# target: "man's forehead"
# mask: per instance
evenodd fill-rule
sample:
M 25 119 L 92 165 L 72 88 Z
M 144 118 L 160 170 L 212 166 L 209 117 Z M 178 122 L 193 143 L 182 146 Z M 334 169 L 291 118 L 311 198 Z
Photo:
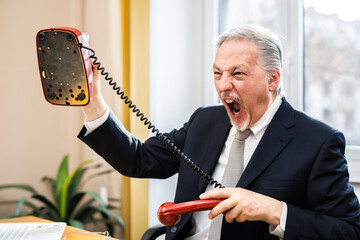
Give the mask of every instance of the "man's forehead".
M 214 70 L 215 69 L 216 69 L 220 70 L 224 68 L 225 67 L 227 68 L 224 70 L 232 70 L 232 71 L 241 69 L 245 69 L 248 67 L 244 64 L 240 64 L 234 63 L 233 65 L 225 66 L 217 65 L 215 62 L 213 65 Z
M 254 42 L 247 40 L 243 40 L 233 39 L 224 42 L 217 51 L 214 61 L 213 67 L 219 68 L 227 68 L 227 70 L 235 68 L 246 68 L 250 65 L 256 64 L 258 57 L 258 48 Z

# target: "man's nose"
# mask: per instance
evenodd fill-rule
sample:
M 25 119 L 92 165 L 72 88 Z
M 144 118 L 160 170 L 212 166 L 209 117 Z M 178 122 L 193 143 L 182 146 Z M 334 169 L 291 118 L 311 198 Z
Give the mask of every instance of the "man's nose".
M 222 92 L 228 91 L 232 89 L 233 88 L 232 77 L 230 74 L 224 73 L 221 78 L 219 84 L 219 90 Z

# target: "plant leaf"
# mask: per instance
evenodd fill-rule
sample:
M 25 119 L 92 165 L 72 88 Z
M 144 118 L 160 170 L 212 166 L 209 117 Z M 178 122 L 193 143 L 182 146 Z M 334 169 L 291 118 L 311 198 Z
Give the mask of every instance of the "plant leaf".
M 56 183 L 56 180 L 55 179 L 50 177 L 44 176 L 41 180 L 44 182 L 48 182 L 52 185 L 51 186 L 55 187 Z
M 27 197 L 25 197 L 19 200 L 12 200 L 0 202 L 0 205 L 17 204 L 17 209 L 15 212 L 1 218 L 3 219 L 11 217 L 15 217 L 26 214 L 26 215 L 30 213 L 27 211 L 21 211 L 22 204 L 30 208 L 33 212 L 38 210 L 39 208 L 33 204 L 27 201 L 25 201 L 31 197 L 29 196 Z
M 96 200 L 101 206 L 106 206 L 106 204 L 102 198 L 96 193 L 92 191 L 86 191 L 85 193 L 89 194 L 92 198 Z
M 50 220 L 55 221 L 63 221 L 60 217 L 58 212 L 51 208 L 47 206 L 43 206 L 38 209 L 33 210 L 32 214 L 31 215 L 39 217 Z
M 10 188 L 20 189 L 25 190 L 34 194 L 37 194 L 37 192 L 34 188 L 29 185 L 25 184 L 11 184 L 7 185 L 0 185 L 0 190 Z
M 106 206 L 92 206 L 92 208 L 97 209 L 99 211 L 111 216 L 115 218 L 121 227 L 124 228 L 125 226 L 123 219 L 117 214 L 107 209 Z
M 84 183 L 85 183 L 96 177 L 109 174 L 117 170 L 113 169 L 109 169 L 107 170 L 101 171 L 93 174 L 87 177 L 84 181 Z
M 38 195 L 35 195 L 24 197 L 17 201 L 9 201 L 0 203 L 0 204 L 4 203 L 5 204 L 12 204 L 16 203 L 17 207 L 16 212 L 11 215 L 11 216 L 15 217 L 16 216 L 25 215 L 23 214 L 29 215 L 29 212 L 21 211 L 22 206 L 25 205 L 31 209 L 32 209 L 32 215 L 36 215 L 48 219 L 55 221 L 59 221 L 62 219 L 60 219 L 58 211 L 54 205 L 42 195 L 36 194 Z M 34 199 L 39 201 L 45 204 L 44 206 L 38 207 L 27 200 Z
M 82 194 L 87 194 L 91 196 L 91 199 L 89 200 L 81 206 L 74 217 L 76 219 L 85 219 L 90 215 L 92 215 L 87 212 L 94 202 L 97 201 L 101 206 L 105 206 L 106 208 L 106 204 L 104 201 L 97 193 L 90 191 L 85 191 L 87 192 L 82 192 Z
M 73 213 L 76 208 L 78 204 L 80 204 L 81 201 L 85 195 L 84 191 L 79 193 L 75 194 L 70 200 L 68 204 L 67 212 L 67 216 L 70 218 L 74 215 Z
M 52 192 L 54 200 L 56 201 L 56 181 L 55 179 L 50 177 L 44 176 L 42 179 L 43 182 L 48 182 L 50 185 Z
M 85 172 L 88 168 L 81 168 L 83 169 L 79 169 L 79 170 L 75 175 L 69 186 L 68 193 L 68 198 L 69 200 L 73 198 L 76 193 L 78 192 L 78 188 L 82 179 L 83 176 Z
M 62 161 L 58 170 L 56 181 L 55 196 L 55 200 L 57 204 L 57 206 L 60 206 L 61 197 L 61 193 L 66 180 L 68 177 L 68 161 L 69 155 L 65 155 L 62 160 Z
M 80 229 L 84 229 L 84 227 L 83 223 L 77 220 L 73 219 L 69 219 L 68 223 L 72 226 Z
M 102 212 L 100 212 L 100 213 L 102 217 L 103 223 L 105 223 L 106 226 L 111 235 L 113 234 L 114 228 L 114 223 L 110 223 L 110 219 L 109 215 L 106 214 Z M 116 222 L 115 224 L 119 225 L 120 224 Z M 93 222 L 95 220 L 94 218 Z
M 33 195 L 32 198 L 36 199 L 45 204 L 45 206 L 47 206 L 52 209 L 56 211 L 58 211 L 57 207 L 49 200 L 44 196 L 39 194 L 35 194 L 37 195 Z
M 21 216 L 22 215 L 32 215 L 41 216 L 41 217 L 55 221 L 60 220 L 59 215 L 53 204 L 47 200 L 44 196 L 40 195 L 36 195 L 28 196 L 24 197 L 19 200 L 15 200 L 2 202 L 0 204 L 17 204 L 17 208 L 15 212 L 4 217 L 4 218 Z M 29 201 L 30 199 L 34 199 L 46 204 L 47 205 L 39 207 L 33 204 Z M 28 207 L 32 210 L 32 213 L 28 211 L 22 211 L 22 208 L 24 205 Z
M 17 206 L 17 210 L 16 208 L 15 216 L 19 216 L 20 212 L 21 209 L 24 204 L 24 202 L 26 202 L 30 197 L 31 199 L 31 196 L 27 196 L 22 198 L 18 201 Z
M 7 219 L 17 217 L 16 213 L 11 213 L 5 216 L 0 218 L 1 219 Z M 25 215 L 29 215 L 29 212 L 27 212 L 23 211 L 25 212 L 20 212 L 20 215 L 24 216 Z
M 91 199 L 89 200 L 80 207 L 79 210 L 78 210 L 73 218 L 76 219 L 83 221 L 85 218 L 86 220 L 86 212 L 91 206 L 94 201 L 95 203 L 95 200 L 93 199 Z
M 84 161 L 79 164 L 78 165 L 69 177 L 67 177 L 62 187 L 60 194 L 60 204 L 59 206 L 60 216 L 62 219 L 66 219 L 67 207 L 68 197 L 67 199 L 68 190 L 70 183 L 76 174 L 83 166 L 92 162 L 92 160 L 86 160 L 88 161 Z
M 91 205 L 90 205 L 86 207 L 82 207 L 81 211 L 78 212 L 74 218 L 84 223 L 92 222 L 93 217 L 92 216 L 98 212 L 95 208 L 94 210 Z

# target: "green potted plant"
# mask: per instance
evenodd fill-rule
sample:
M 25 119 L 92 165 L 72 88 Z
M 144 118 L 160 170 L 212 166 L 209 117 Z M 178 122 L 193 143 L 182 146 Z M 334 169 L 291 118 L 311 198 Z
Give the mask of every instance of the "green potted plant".
M 84 184 L 94 177 L 111 173 L 113 169 L 95 173 L 83 179 L 85 172 L 91 168 L 98 168 L 102 165 L 89 165 L 94 161 L 90 160 L 84 161 L 77 165 L 75 170 L 69 174 L 68 169 L 68 163 L 69 155 L 65 155 L 59 167 L 56 179 L 49 177 L 43 177 L 43 181 L 50 184 L 53 197 L 53 200 L 48 199 L 47 197 L 39 193 L 31 186 L 27 184 L 20 184 L 0 185 L 0 190 L 9 189 L 19 189 L 27 191 L 31 195 L 25 196 L 18 200 L 0 202 L 0 205 L 13 204 L 17 204 L 17 208 L 15 212 L 1 218 L 4 219 L 19 216 L 31 215 L 54 221 L 60 221 L 65 222 L 69 225 L 79 228 L 84 229 L 84 225 L 91 223 L 104 223 L 111 235 L 115 226 L 119 226 L 124 229 L 124 223 L 122 218 L 112 210 L 117 209 L 113 206 L 105 203 L 98 194 L 92 191 L 82 191 L 80 186 Z M 118 201 L 117 199 L 109 199 L 109 202 Z M 38 202 L 41 204 L 34 204 Z

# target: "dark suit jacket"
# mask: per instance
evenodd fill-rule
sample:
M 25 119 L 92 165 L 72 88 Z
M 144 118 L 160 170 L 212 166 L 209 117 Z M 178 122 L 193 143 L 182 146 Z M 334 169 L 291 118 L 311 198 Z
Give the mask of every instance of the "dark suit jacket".
M 284 239 L 331 239 L 338 240 L 342 239 L 351 240 L 360 239 L 360 213 L 358 200 L 348 182 L 348 174 L 347 165 L 344 155 L 345 141 L 342 133 L 294 109 L 284 98 L 282 104 L 270 123 L 237 185 L 244 188 L 278 199 L 287 203 L 288 207 L 285 235 Z M 207 185 L 200 177 L 175 157 L 154 137 L 142 143 L 125 130 L 122 124 L 111 114 L 110 118 L 101 126 L 84 138 L 85 128 L 80 132 L 79 137 L 122 174 L 132 177 L 149 178 L 166 178 L 179 172 L 175 199 L 176 203 L 198 199 L 199 194 L 203 192 Z M 229 118 L 223 106 L 200 107 L 180 130 L 174 130 L 167 135 L 186 155 L 208 174 L 212 175 L 228 134 L 231 127 Z M 230 224 L 224 221 L 222 232 L 222 239 L 243 239 L 249 240 L 279 239 L 269 233 L 268 224 L 263 222 L 247 222 Z M 183 215 L 179 223 L 172 227 L 168 227 L 166 239 L 184 239 L 192 227 L 190 218 L 191 214 Z

